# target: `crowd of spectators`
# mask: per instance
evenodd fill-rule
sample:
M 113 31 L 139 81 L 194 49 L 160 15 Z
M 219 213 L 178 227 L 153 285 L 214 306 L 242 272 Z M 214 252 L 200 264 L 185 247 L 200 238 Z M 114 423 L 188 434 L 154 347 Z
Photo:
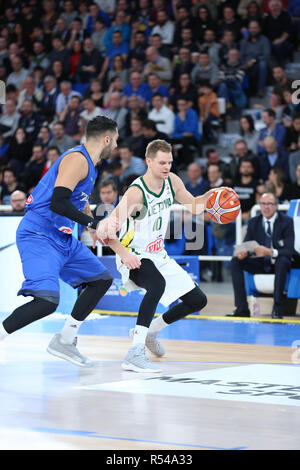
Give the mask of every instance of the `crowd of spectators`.
M 298 0 L 209 0 L 78 0 L 10 0 L 2 2 L 0 14 L 0 79 L 6 83 L 6 98 L 0 113 L 0 204 L 11 204 L 10 196 L 16 191 L 28 195 L 61 153 L 79 143 L 84 143 L 85 125 L 91 119 L 101 113 L 117 121 L 119 132 L 119 146 L 110 159 L 102 164 L 91 203 L 99 204 L 100 185 L 108 179 L 114 182 L 113 187 L 120 197 L 132 180 L 145 172 L 144 152 L 148 143 L 155 138 L 167 139 L 173 146 L 174 159 L 173 172 L 187 174 L 187 187 L 196 196 L 209 189 L 224 184 L 232 186 L 240 197 L 244 224 L 249 219 L 251 207 L 265 190 L 273 191 L 281 202 L 300 197 L 300 108 L 293 98 L 295 91 L 286 70 L 286 63 L 293 61 L 293 53 L 299 48 L 300 30 L 300 6 Z M 218 154 L 218 134 L 214 128 L 221 120 L 220 98 L 226 105 L 222 118 L 225 122 L 237 116 L 240 121 L 240 135 L 226 161 Z M 263 127 L 257 131 L 252 113 L 243 113 L 250 108 L 262 114 Z M 251 98 L 263 98 L 271 90 L 267 106 L 251 105 Z

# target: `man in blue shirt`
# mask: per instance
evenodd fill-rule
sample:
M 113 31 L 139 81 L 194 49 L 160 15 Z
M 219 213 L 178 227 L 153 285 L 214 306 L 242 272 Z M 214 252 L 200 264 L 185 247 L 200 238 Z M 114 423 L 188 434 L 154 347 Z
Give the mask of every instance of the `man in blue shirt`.
M 261 129 L 259 136 L 259 139 L 257 149 L 258 153 L 260 154 L 264 153 L 265 149 L 264 140 L 266 137 L 270 136 L 274 137 L 277 143 L 279 151 L 283 148 L 286 133 L 286 129 L 280 123 L 276 123 L 276 115 L 273 109 L 267 109 L 263 111 L 262 120 L 266 124 L 265 128 Z
M 116 30 L 113 34 L 112 42 L 111 46 L 107 48 L 106 52 L 106 56 L 102 67 L 101 72 L 98 78 L 101 79 L 103 78 L 107 70 L 112 68 L 113 60 L 116 55 L 121 55 L 125 64 L 127 61 L 129 52 L 129 48 L 128 43 L 123 40 L 122 32 L 120 30 Z
M 196 197 L 205 193 L 209 188 L 209 181 L 203 178 L 201 166 L 196 162 L 193 162 L 188 166 L 187 171 L 187 175 L 189 179 L 187 183 L 185 185 L 186 189 L 195 197 Z

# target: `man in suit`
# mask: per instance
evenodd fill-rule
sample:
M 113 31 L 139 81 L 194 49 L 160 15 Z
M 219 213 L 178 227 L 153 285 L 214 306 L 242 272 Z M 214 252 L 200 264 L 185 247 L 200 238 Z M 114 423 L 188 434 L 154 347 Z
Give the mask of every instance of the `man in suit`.
M 260 200 L 261 214 L 250 219 L 248 223 L 248 227 L 244 242 L 256 240 L 260 246 L 254 249 L 253 258 L 251 252 L 241 251 L 237 252 L 231 261 L 231 270 L 235 302 L 236 309 L 231 316 L 236 317 L 249 317 L 250 315 L 244 282 L 243 270 L 252 274 L 275 273 L 274 292 L 274 302 L 272 314 L 272 318 L 277 319 L 282 318 L 283 310 L 283 295 L 287 272 L 288 272 L 291 266 L 291 258 L 294 253 L 294 231 L 293 220 L 289 217 L 278 211 L 278 202 L 276 197 L 271 193 L 266 193 L 261 196 Z

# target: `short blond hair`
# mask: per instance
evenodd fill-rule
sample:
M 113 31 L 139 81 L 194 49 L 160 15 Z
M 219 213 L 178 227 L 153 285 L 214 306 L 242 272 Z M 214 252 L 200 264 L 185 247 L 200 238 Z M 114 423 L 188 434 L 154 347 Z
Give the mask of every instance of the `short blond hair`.
M 158 151 L 161 151 L 165 153 L 171 153 L 172 151 L 172 145 L 165 141 L 166 140 L 156 139 L 158 140 L 154 140 L 148 144 L 146 149 L 145 156 L 147 158 L 151 158 L 151 159 L 155 158 L 156 155 Z

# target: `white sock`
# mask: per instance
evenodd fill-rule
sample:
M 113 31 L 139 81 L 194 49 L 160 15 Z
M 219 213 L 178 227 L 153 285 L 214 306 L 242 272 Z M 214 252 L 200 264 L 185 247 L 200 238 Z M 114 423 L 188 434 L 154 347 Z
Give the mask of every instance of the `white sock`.
M 4 340 L 9 334 L 9 332 L 8 334 L 4 328 L 2 323 L 0 323 L 0 341 Z
M 133 337 L 132 346 L 134 346 L 137 344 L 145 344 L 147 334 L 149 329 L 146 327 L 140 325 L 136 325 L 135 330 L 134 328 L 134 333 Z
M 61 340 L 67 344 L 72 344 L 78 332 L 78 330 L 80 326 L 83 322 L 82 321 L 78 321 L 71 316 L 69 316 L 66 321 L 64 326 L 61 332 Z
M 169 325 L 163 320 L 163 316 L 161 315 L 152 320 L 152 321 L 149 328 L 149 333 L 157 333 L 167 326 Z

